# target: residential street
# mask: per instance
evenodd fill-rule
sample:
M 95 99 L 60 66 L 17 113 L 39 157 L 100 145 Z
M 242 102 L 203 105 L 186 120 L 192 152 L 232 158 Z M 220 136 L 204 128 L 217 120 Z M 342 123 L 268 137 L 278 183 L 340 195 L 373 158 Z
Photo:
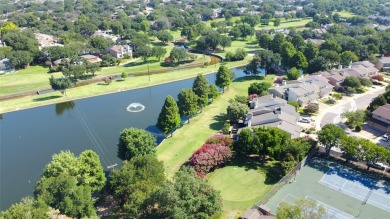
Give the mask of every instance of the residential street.
M 318 115 L 315 120 L 316 122 L 316 130 L 320 130 L 321 127 L 327 124 L 332 123 L 334 124 L 340 122 L 340 116 L 344 111 L 352 109 L 354 110 L 359 109 L 365 109 L 371 103 L 372 99 L 385 92 L 385 87 L 375 86 L 375 88 L 370 88 L 370 90 L 362 94 L 357 94 L 351 97 L 344 96 L 342 100 L 338 100 L 336 104 L 331 106 L 324 103 L 320 103 L 320 111 Z

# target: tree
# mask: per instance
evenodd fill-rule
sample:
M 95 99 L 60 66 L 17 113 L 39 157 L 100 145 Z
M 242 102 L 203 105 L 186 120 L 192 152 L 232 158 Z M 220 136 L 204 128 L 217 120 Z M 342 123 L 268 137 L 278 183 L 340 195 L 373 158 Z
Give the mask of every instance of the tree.
M 206 219 L 222 210 L 222 202 L 220 193 L 218 192 L 204 180 L 200 179 L 192 168 L 184 167 L 179 170 L 175 175 L 172 182 L 168 182 L 160 189 L 153 193 L 148 201 L 146 201 L 146 205 L 144 209 L 146 209 L 146 214 L 143 218 L 181 218 L 185 219 L 194 218 Z
M 93 77 L 95 74 L 96 73 L 94 72 L 101 71 L 102 68 L 101 68 L 99 63 L 93 63 L 87 62 L 85 66 L 86 72 L 88 73 L 92 73 Z
M 237 48 L 235 51 L 234 60 L 244 60 L 247 55 L 247 51 L 246 53 L 245 49 L 241 48 Z
M 294 108 L 295 106 L 297 113 L 300 107 L 299 103 L 295 101 L 289 101 L 288 104 L 294 106 Z
M 222 35 L 220 39 L 220 47 L 221 45 L 224 51 L 226 47 L 230 47 L 232 42 L 230 38 L 230 37 L 223 35 Z
M 278 66 L 281 60 L 281 59 L 280 55 L 269 50 L 262 50 L 256 53 L 260 59 L 260 67 L 265 69 L 265 73 L 266 73 L 274 66 Z
M 121 75 L 122 80 L 126 80 L 127 77 L 128 79 L 128 74 L 126 72 L 122 72 Z
M 280 51 L 280 54 L 282 58 L 282 62 L 284 66 L 292 66 L 292 59 L 296 52 L 296 50 L 293 44 L 287 41 L 286 41 L 282 43 Z
M 72 82 L 69 77 L 55 78 L 54 79 L 53 74 L 49 79 L 50 84 L 52 88 L 53 89 L 57 91 L 57 90 L 59 91 L 66 96 L 66 89 L 72 86 Z
M 305 42 L 303 38 L 300 34 L 295 33 L 292 37 L 291 40 L 291 42 L 298 51 L 302 51 L 305 45 Z
M 181 32 L 181 36 L 185 36 L 189 41 L 196 39 L 199 35 L 198 31 L 197 31 L 195 26 L 187 26 L 183 27 L 183 28 Z
M 163 164 L 157 159 L 155 155 L 148 155 L 144 156 L 138 156 L 128 161 L 124 161 L 122 167 L 119 169 L 114 169 L 110 174 L 110 189 L 115 198 L 122 207 L 123 211 L 128 218 L 140 218 L 144 210 L 143 203 L 157 190 L 165 184 L 164 169 Z
M 346 124 L 347 125 L 350 127 L 355 127 L 359 125 L 363 125 L 364 122 L 366 117 L 366 111 L 364 110 L 358 110 L 354 111 L 346 111 L 341 114 L 341 118 L 343 118 L 347 119 Z
M 324 57 L 320 56 L 318 56 L 310 61 L 308 67 L 308 73 L 313 73 L 326 70 L 328 68 L 329 64 L 329 63 Z
M 174 130 L 180 126 L 180 118 L 179 109 L 176 102 L 172 96 L 167 96 L 167 97 L 160 113 L 158 119 L 156 126 L 166 135 L 170 134 L 172 136 Z
M 279 18 L 275 18 L 274 22 L 273 22 L 275 27 L 281 26 L 280 25 L 281 23 L 281 19 Z
M 236 153 L 240 155 L 245 156 L 253 154 L 258 154 L 258 149 L 254 143 L 254 135 L 251 129 L 242 129 L 238 136 L 238 140 L 234 143 L 233 147 L 235 152 Z
M 65 77 L 72 77 L 72 75 L 74 79 L 77 79 L 84 75 L 86 71 L 86 66 L 82 64 L 71 64 L 67 66 L 65 66 L 62 68 L 62 72 Z M 74 61 L 78 63 L 82 61 L 79 60 L 76 60 Z
M 241 103 L 236 102 L 232 102 L 227 108 L 227 117 L 230 121 L 232 123 L 237 123 L 239 119 L 244 118 L 247 113 L 248 113 L 249 109 L 250 108 L 246 105 Z
M 164 58 L 164 54 L 165 55 L 167 51 L 165 47 L 156 46 L 152 48 L 152 55 L 156 57 L 160 61 L 163 56 Z
M 248 88 L 248 95 L 255 94 L 260 95 L 258 96 L 263 96 L 267 94 L 268 94 L 268 89 L 270 88 L 270 84 L 269 84 L 265 82 L 254 82 L 253 84 L 252 82 Z
M 236 25 L 236 26 L 233 27 L 230 31 L 228 35 L 230 36 L 235 40 L 236 40 L 242 35 L 240 27 Z
M 296 68 L 294 68 L 296 67 L 292 68 L 288 71 L 287 76 L 288 80 L 296 80 L 302 75 L 300 71 Z
M 9 22 L 4 23 L 0 28 L 0 35 L 3 36 L 7 34 L 7 32 L 11 31 L 15 31 L 19 29 L 17 25 L 12 22 L 9 21 Z
M 220 66 L 218 71 L 216 75 L 216 80 L 215 82 L 218 87 L 222 88 L 223 92 L 224 92 L 225 87 L 228 87 L 231 83 L 231 79 L 230 77 L 231 73 L 229 69 L 225 66 Z
M 272 40 L 271 36 L 268 34 L 266 33 L 261 34 L 258 38 L 260 48 L 261 47 L 265 49 L 270 49 L 271 44 Z
M 348 163 L 350 159 L 352 159 L 358 155 L 359 151 L 360 139 L 354 136 L 345 136 L 341 141 L 340 147 L 343 152 L 345 159 L 346 157 L 346 162 Z
M 316 103 L 310 103 L 304 108 L 304 112 L 307 114 L 312 114 L 318 112 L 319 108 L 319 105 Z
M 256 54 L 255 54 L 250 62 L 250 63 L 245 66 L 244 73 L 248 75 L 249 74 L 255 75 L 255 76 L 259 74 L 260 73 L 260 69 L 259 69 L 261 62 L 260 57 Z
M 0 218 L 5 219 L 26 218 L 34 218 L 49 219 L 48 215 L 49 207 L 31 197 L 26 197 L 21 200 L 21 202 L 14 204 L 6 210 L 0 212 Z
M 348 66 L 350 63 L 351 62 L 355 62 L 359 60 L 358 56 L 353 52 L 351 51 L 345 51 L 341 53 L 340 58 L 340 64 L 344 66 Z
M 152 52 L 152 48 L 149 46 L 144 45 L 144 46 L 137 47 L 134 54 L 137 57 L 141 57 L 145 63 L 148 59 L 148 58 L 152 56 L 153 55 Z
M 188 54 L 186 50 L 187 49 L 181 48 L 176 48 L 176 47 L 172 49 L 170 53 L 170 56 L 173 61 L 178 63 L 179 62 L 188 58 Z
M 94 36 L 90 38 L 89 41 L 90 46 L 91 46 L 96 49 L 96 52 L 99 53 L 106 49 L 114 44 L 114 42 L 110 39 L 106 38 L 102 36 Z
M 130 160 L 135 157 L 140 156 L 151 154 L 154 154 L 157 143 L 156 137 L 147 131 L 143 129 L 133 128 L 127 128 L 122 131 L 119 138 L 118 149 L 118 157 L 122 160 Z
M 42 176 L 44 178 L 57 177 L 63 173 L 73 177 L 77 180 L 78 185 L 89 186 L 93 192 L 100 191 L 103 187 L 106 181 L 102 165 L 101 165 L 99 157 L 94 151 L 90 150 L 86 150 L 81 153 L 79 157 L 76 157 L 72 152 L 68 151 L 62 151 L 58 154 L 54 154 L 50 163 L 45 166 Z
M 194 81 L 193 86 L 192 88 L 196 95 L 199 97 L 198 102 L 199 107 L 202 108 L 208 104 L 208 93 L 209 91 L 208 86 L 208 82 L 206 78 L 201 74 L 198 74 Z
M 286 41 L 284 35 L 281 33 L 277 32 L 272 40 L 270 49 L 275 53 L 279 53 L 280 55 L 281 49 L 281 45 Z
M 208 98 L 214 100 L 218 97 L 220 93 L 217 87 L 215 86 L 217 85 L 211 84 L 209 86 Z
M 32 57 L 30 52 L 29 51 L 17 50 L 15 51 L 11 51 L 8 58 L 9 58 L 13 66 L 18 69 L 25 68 L 27 68 L 29 64 L 33 61 L 33 57 Z
M 342 48 L 341 47 L 340 45 L 336 40 L 332 39 L 327 39 L 321 46 L 321 50 L 329 50 L 334 51 L 338 53 L 340 52 Z
M 318 133 L 318 139 L 321 144 L 325 146 L 327 156 L 328 154 L 328 157 L 331 149 L 332 148 L 340 145 L 341 139 L 343 139 L 346 135 L 343 129 L 333 124 L 326 124 L 326 125 L 322 127 L 322 128 Z
M 190 117 L 196 113 L 198 109 L 198 97 L 194 92 L 192 89 L 182 89 L 180 93 L 178 95 L 178 102 L 179 112 L 181 116 L 186 116 L 188 119 L 188 124 L 190 121 Z
M 306 58 L 302 52 L 298 51 L 299 52 L 296 52 L 292 58 L 291 62 L 291 66 L 294 67 L 296 67 L 298 69 L 304 70 L 308 67 L 308 63 L 306 59 Z
M 170 41 L 173 41 L 174 37 L 173 39 L 173 36 L 166 30 L 162 31 L 159 31 L 157 34 L 157 38 L 161 41 L 166 44 L 167 43 Z
M 96 212 L 94 208 L 94 202 L 92 198 L 91 188 L 89 186 L 79 185 L 78 186 L 76 177 L 70 175 L 66 173 L 62 173 L 55 177 L 43 177 L 38 183 L 34 193 L 36 199 L 45 203 L 51 207 L 60 210 L 60 212 L 74 218 L 91 217 L 96 215 Z
M 362 86 L 358 78 L 356 77 L 351 76 L 347 76 L 344 80 L 342 84 L 342 85 L 347 87 L 350 88 L 358 89 L 359 88 Z
M 308 218 L 313 219 L 325 219 L 326 217 L 326 209 L 320 205 L 314 200 L 306 199 L 307 198 L 296 199 L 295 204 L 291 204 L 287 202 L 281 202 L 277 210 L 276 217 L 278 219 L 304 219 Z
M 319 53 L 319 50 L 316 44 L 309 42 L 309 44 L 308 42 L 304 48 L 303 52 L 306 58 L 309 62 L 317 57 Z

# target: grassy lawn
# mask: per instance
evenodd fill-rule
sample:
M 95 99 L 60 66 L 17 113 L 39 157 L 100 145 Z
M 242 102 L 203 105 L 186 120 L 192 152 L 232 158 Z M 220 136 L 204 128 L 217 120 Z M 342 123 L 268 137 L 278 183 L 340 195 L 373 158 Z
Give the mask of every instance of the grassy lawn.
M 289 28 L 293 27 L 300 28 L 298 27 L 303 27 L 313 19 L 310 18 L 304 18 L 306 19 L 302 19 L 288 20 L 289 21 L 282 20 L 281 24 L 277 27 L 273 26 L 273 22 L 271 21 L 268 26 L 263 26 L 259 25 L 255 27 L 255 30 L 261 30 L 278 29 Z
M 224 92 L 216 101 L 205 108 L 201 114 L 191 119 L 190 124 L 186 124 L 175 132 L 173 137 L 165 139 L 157 148 L 157 154 L 159 159 L 164 162 L 165 172 L 168 177 L 172 177 L 177 170 L 188 160 L 195 150 L 196 150 L 204 143 L 206 139 L 215 134 L 221 129 L 225 121 L 224 116 L 228 104 L 228 100 L 232 98 L 236 95 L 247 95 L 247 89 L 251 83 L 258 80 L 254 79 L 250 79 L 240 78 L 231 85 L 229 89 Z M 273 81 L 274 75 L 265 77 L 265 80 L 269 82 Z
M 336 11 L 331 14 L 333 14 L 338 13 L 341 17 L 346 18 L 352 17 L 357 15 L 354 15 L 356 14 L 346 11 Z
M 207 179 L 214 188 L 220 191 L 223 201 L 223 211 L 213 217 L 214 219 L 223 218 L 229 218 L 234 214 L 236 219 L 243 214 L 246 210 L 252 206 L 263 197 L 282 176 L 278 162 L 271 161 L 267 162 L 260 162 L 257 160 L 250 160 L 247 158 L 238 158 L 230 164 L 207 175 Z
M 207 68 L 198 68 L 188 69 L 160 74 L 151 75 L 149 82 L 148 76 L 140 76 L 126 79 L 125 81 L 114 81 L 109 85 L 103 85 L 100 82 L 70 89 L 67 90 L 67 96 L 61 96 L 60 92 L 49 93 L 41 95 L 28 96 L 16 99 L 4 100 L 0 102 L 0 113 L 2 113 L 39 106 L 51 104 L 100 95 L 144 87 L 165 83 L 172 81 L 190 78 L 195 76 L 200 73 L 205 74 L 216 72 L 221 64 L 219 62 L 218 64 L 206 67 Z M 223 64 L 230 68 L 245 65 L 252 59 L 248 56 L 245 60 L 236 62 L 222 63 Z M 3 85 L 2 77 L 0 77 L 0 85 Z M 46 78 L 47 83 L 48 85 L 48 81 Z

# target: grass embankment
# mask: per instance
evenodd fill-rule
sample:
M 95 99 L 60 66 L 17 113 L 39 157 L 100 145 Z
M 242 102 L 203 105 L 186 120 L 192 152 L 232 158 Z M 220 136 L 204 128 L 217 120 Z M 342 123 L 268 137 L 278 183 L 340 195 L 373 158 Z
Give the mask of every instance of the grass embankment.
M 158 159 L 164 162 L 165 172 L 168 177 L 172 177 L 175 173 L 205 141 L 208 138 L 219 131 L 222 127 L 225 121 L 225 114 L 229 99 L 233 98 L 236 95 L 246 95 L 249 84 L 259 80 L 241 78 L 232 83 L 229 89 L 211 104 L 203 109 L 202 113 L 192 119 L 189 124 L 186 124 L 175 132 L 173 137 L 165 140 L 161 143 L 157 149 Z M 221 192 L 224 204 L 222 212 L 214 218 L 227 218 L 232 214 L 238 216 L 246 209 L 250 207 L 254 204 L 271 188 L 274 181 L 272 178 L 276 174 L 269 174 L 274 165 L 271 163 L 261 165 L 257 163 L 245 161 L 233 161 L 230 165 L 215 171 L 207 176 L 213 186 Z M 267 76 L 264 81 L 272 82 L 275 76 Z
M 334 11 L 332 14 L 332 15 L 336 13 L 337 13 L 343 18 L 349 18 L 355 16 L 356 16 L 356 14 L 346 11 Z
M 150 75 L 150 82 L 147 76 L 142 76 L 129 78 L 124 81 L 114 81 L 109 85 L 105 85 L 102 83 L 96 83 L 73 88 L 67 90 L 67 96 L 62 96 L 60 92 L 56 92 L 39 95 L 30 96 L 14 99 L 4 100 L 0 102 L 0 113 L 3 113 L 23 109 L 46 105 L 78 99 L 128 90 L 139 88 L 146 87 L 178 80 L 194 77 L 199 73 L 206 74 L 214 72 L 218 69 L 221 64 L 219 62 L 218 64 L 206 67 L 207 68 L 198 68 L 183 70 L 160 74 Z M 248 63 L 251 57 L 247 57 L 245 60 L 241 61 L 226 63 L 222 63 L 230 68 L 244 65 Z

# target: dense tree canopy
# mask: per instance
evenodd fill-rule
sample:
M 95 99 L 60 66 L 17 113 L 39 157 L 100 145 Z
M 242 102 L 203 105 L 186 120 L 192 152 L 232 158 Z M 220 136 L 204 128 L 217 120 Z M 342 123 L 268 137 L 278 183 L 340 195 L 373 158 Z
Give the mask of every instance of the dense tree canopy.
M 118 157 L 122 160 L 130 160 L 135 157 L 144 155 L 153 154 L 155 153 L 155 149 L 157 145 L 157 141 L 155 137 L 150 133 L 144 129 L 132 128 L 127 128 L 122 131 L 119 138 L 118 149 Z
M 158 120 L 156 126 L 166 135 L 171 134 L 171 137 L 173 132 L 173 131 L 180 126 L 180 118 L 179 109 L 176 102 L 172 96 L 167 96 L 161 111 L 159 115 Z
M 181 116 L 185 116 L 188 118 L 188 122 L 190 122 L 190 117 L 195 114 L 198 110 L 198 97 L 194 92 L 192 89 L 182 89 L 180 93 L 178 95 L 178 102 L 179 112 Z
M 322 127 L 322 128 L 318 133 L 318 139 L 321 144 L 326 147 L 326 153 L 329 155 L 331 148 L 339 146 L 341 141 L 345 136 L 346 135 L 343 129 L 333 124 L 327 124 Z

